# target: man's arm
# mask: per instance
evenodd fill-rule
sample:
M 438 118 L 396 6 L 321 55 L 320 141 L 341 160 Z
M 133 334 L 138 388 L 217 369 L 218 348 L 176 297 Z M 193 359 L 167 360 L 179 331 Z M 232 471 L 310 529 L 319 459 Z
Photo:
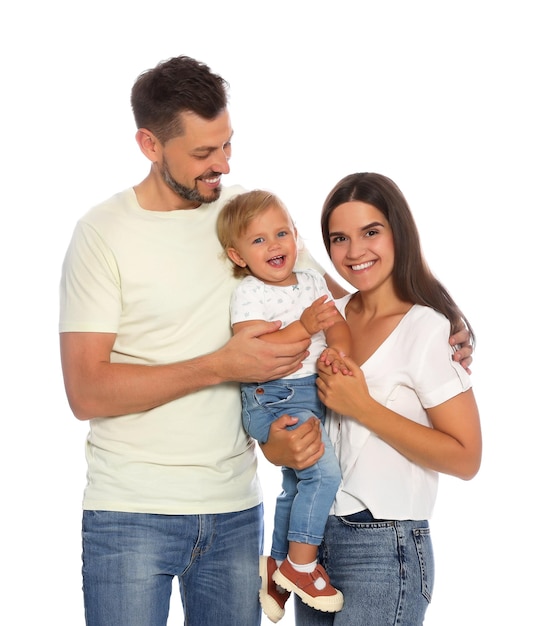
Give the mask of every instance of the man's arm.
M 155 366 L 119 363 L 111 363 L 110 357 L 115 338 L 113 333 L 66 332 L 60 335 L 61 357 L 66 393 L 73 412 L 78 419 L 85 420 L 100 417 L 111 417 L 145 411 L 210 386 L 226 382 L 254 382 L 260 380 L 270 380 L 286 376 L 298 370 L 307 353 L 309 339 L 287 344 L 272 344 L 257 338 L 266 333 L 275 331 L 280 327 L 278 322 L 259 322 L 254 326 L 244 330 L 232 338 L 220 350 L 185 361 Z
M 347 291 L 328 274 L 326 273 L 324 277 L 329 290 L 333 297 L 333 298 L 338 299 L 350 293 Z

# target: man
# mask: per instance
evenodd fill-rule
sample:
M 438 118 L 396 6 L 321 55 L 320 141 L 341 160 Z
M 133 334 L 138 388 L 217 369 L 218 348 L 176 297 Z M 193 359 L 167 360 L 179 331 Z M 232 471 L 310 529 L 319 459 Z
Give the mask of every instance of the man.
M 179 576 L 187 624 L 259 624 L 258 558 L 262 545 L 262 512 L 254 449 L 241 427 L 238 381 L 259 381 L 284 376 L 298 369 L 307 349 L 307 341 L 276 347 L 256 338 L 263 333 L 276 330 L 279 324 L 258 324 L 256 329 L 231 339 L 229 323 L 229 296 L 235 284 L 230 266 L 222 262 L 214 224 L 221 205 L 242 188 L 221 189 L 220 178 L 229 171 L 232 129 L 227 107 L 226 83 L 205 66 L 183 56 L 169 61 L 140 76 L 132 91 L 132 106 L 139 130 L 136 136 L 139 147 L 152 164 L 146 179 L 90 211 L 78 224 L 66 256 L 62 281 L 61 350 L 66 390 L 74 415 L 91 423 L 87 444 L 88 482 L 84 497 L 83 568 L 86 617 L 88 625 L 166 625 L 172 577 Z M 322 453 L 318 429 L 313 425 L 289 434 L 289 443 L 301 463 L 312 463 Z M 278 425 L 281 437 L 286 433 L 283 421 Z
M 138 129 L 137 144 L 151 163 L 149 174 L 141 183 L 118 194 L 89 211 L 77 224 L 64 264 L 61 285 L 61 353 L 66 393 L 75 416 L 91 422 L 87 443 L 88 480 L 83 503 L 83 574 L 86 623 L 90 626 L 162 626 L 166 624 L 173 576 L 178 576 L 186 623 L 190 626 L 260 624 L 258 558 L 262 548 L 262 505 L 253 444 L 242 431 L 239 383 L 284 377 L 299 368 L 309 342 L 275 345 L 259 340 L 260 335 L 278 329 L 278 323 L 262 323 L 231 338 L 229 322 L 229 298 L 235 284 L 230 265 L 221 260 L 215 225 L 220 207 L 242 187 L 221 188 L 221 176 L 229 172 L 232 130 L 227 104 L 226 83 L 205 65 L 185 56 L 168 60 L 138 77 L 132 91 L 132 106 Z M 290 432 L 284 428 L 296 420 L 284 416 L 272 428 L 265 452 L 275 463 L 305 468 L 323 454 L 317 421 L 311 421 Z

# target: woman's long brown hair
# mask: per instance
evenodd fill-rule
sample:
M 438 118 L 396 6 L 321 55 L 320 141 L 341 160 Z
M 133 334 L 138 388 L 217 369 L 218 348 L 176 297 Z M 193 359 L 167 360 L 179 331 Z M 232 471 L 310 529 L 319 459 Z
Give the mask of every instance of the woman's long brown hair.
M 392 180 L 385 176 L 374 173 L 355 173 L 345 177 L 337 183 L 326 198 L 322 211 L 321 224 L 324 243 L 330 257 L 329 219 L 334 209 L 342 204 L 353 201 L 359 201 L 372 205 L 382 212 L 390 224 L 393 236 L 395 257 L 394 258 L 393 281 L 399 297 L 405 301 L 430 307 L 444 315 L 451 323 L 452 335 L 466 326 L 470 333 L 472 346 L 475 342 L 475 336 L 472 327 L 445 287 L 432 273 L 427 265 L 423 256 L 417 227 L 408 204 L 402 192 Z

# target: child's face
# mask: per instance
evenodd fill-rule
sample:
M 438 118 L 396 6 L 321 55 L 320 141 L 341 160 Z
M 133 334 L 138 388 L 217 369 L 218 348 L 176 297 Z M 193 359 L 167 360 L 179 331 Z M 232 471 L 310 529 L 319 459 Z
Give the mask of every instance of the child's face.
M 290 217 L 285 210 L 275 206 L 271 206 L 254 218 L 245 232 L 236 241 L 235 247 L 228 249 L 228 255 L 233 262 L 242 267 L 248 267 L 252 274 L 267 284 L 282 286 L 297 284 L 293 271 L 297 256 L 296 230 Z

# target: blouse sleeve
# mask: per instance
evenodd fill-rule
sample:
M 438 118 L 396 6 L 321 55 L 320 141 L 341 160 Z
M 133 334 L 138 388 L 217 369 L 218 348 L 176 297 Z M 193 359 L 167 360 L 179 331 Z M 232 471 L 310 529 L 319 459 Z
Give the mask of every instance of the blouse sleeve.
M 470 377 L 461 365 L 453 360 L 453 348 L 449 345 L 450 329 L 450 323 L 445 317 L 428 308 L 429 313 L 424 320 L 417 335 L 418 349 L 415 353 L 419 354 L 418 364 L 414 382 L 417 393 L 424 408 L 430 408 L 438 405 L 467 390 L 471 387 Z

